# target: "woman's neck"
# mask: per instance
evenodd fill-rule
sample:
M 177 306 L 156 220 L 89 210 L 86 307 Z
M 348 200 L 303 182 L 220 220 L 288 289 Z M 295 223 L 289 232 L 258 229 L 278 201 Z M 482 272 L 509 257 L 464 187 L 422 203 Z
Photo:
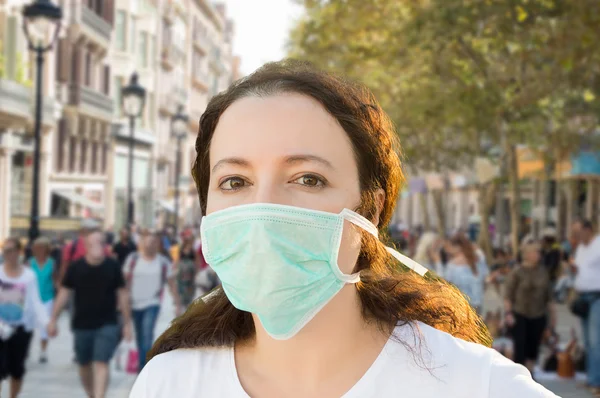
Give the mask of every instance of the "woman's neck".
M 142 253 L 142 257 L 144 260 L 148 260 L 150 261 L 155 259 L 155 258 L 158 254 L 157 252 L 151 253 L 150 253 L 143 251 Z
M 538 264 L 537 263 L 523 262 L 522 265 L 526 268 L 533 268 L 537 267 Z
M 23 269 L 22 265 L 17 262 L 15 263 L 11 263 L 5 262 L 4 265 L 4 272 L 8 277 L 15 278 L 20 276 L 23 270 Z
M 242 384 L 248 375 L 253 381 L 262 380 L 267 383 L 299 385 L 316 392 L 320 387 L 340 377 L 344 379 L 347 374 L 364 374 L 377 357 L 389 338 L 389 333 L 382 333 L 376 325 L 366 324 L 362 316 L 360 302 L 354 285 L 346 285 L 298 334 L 288 340 L 276 340 L 271 338 L 262 327 L 259 320 L 255 316 L 256 336 L 253 341 L 236 346 L 236 361 Z M 365 367 L 358 371 L 357 367 Z
M 35 256 L 35 259 L 39 267 L 43 267 L 45 264 L 48 258 L 47 254 L 46 256 Z

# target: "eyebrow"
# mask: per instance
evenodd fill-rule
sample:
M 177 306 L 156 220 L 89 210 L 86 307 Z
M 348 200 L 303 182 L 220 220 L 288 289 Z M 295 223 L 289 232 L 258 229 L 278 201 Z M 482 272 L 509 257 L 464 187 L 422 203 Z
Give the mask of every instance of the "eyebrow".
M 215 164 L 212 170 L 213 174 L 217 169 L 222 167 L 226 165 L 227 164 L 239 166 L 246 168 L 250 168 L 250 163 L 246 160 L 241 158 L 233 157 L 229 158 L 226 158 L 222 159 Z
M 286 157 L 285 162 L 289 165 L 308 162 L 314 162 L 319 163 L 325 166 L 330 169 L 335 169 L 331 163 L 327 160 L 321 157 L 314 155 L 294 155 Z
M 286 164 L 291 165 L 308 162 L 314 162 L 319 163 L 330 169 L 335 169 L 331 163 L 327 160 L 321 157 L 314 155 L 303 154 L 301 155 L 292 155 L 285 158 L 284 161 Z M 248 168 L 250 167 L 250 162 L 242 158 L 236 157 L 231 157 L 222 159 L 215 164 L 212 170 L 212 174 L 221 167 L 227 164 L 232 165 Z

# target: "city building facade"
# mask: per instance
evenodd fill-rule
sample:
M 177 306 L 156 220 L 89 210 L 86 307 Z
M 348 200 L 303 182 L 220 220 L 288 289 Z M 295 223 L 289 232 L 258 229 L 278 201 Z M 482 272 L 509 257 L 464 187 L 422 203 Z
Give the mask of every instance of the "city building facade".
M 62 0 L 58 2 L 62 8 L 64 28 L 55 50 L 56 59 L 55 80 L 56 98 L 63 108 L 51 144 L 52 163 L 46 176 L 48 184 L 45 194 L 49 203 L 47 214 L 52 217 L 81 218 L 92 217 L 103 221 L 110 198 L 107 194 L 110 183 L 110 158 L 112 138 L 111 125 L 113 117 L 114 102 L 110 96 L 112 71 L 109 59 L 114 19 L 114 0 Z
M 154 201 L 156 181 L 156 160 L 154 156 L 154 149 L 158 142 L 157 89 L 159 83 L 158 30 L 161 21 L 160 12 L 160 3 L 152 0 L 116 0 L 115 23 L 111 55 L 111 63 L 113 67 L 112 86 L 112 95 L 115 105 L 113 115 L 113 148 L 110 196 L 113 200 L 106 216 L 108 225 L 114 225 L 117 229 L 127 223 L 127 193 L 129 170 L 129 147 L 133 137 L 133 158 L 132 162 L 134 215 L 134 221 L 142 227 L 154 227 Z M 142 116 L 136 119 L 132 133 L 129 119 L 123 112 L 121 90 L 128 84 L 133 73 L 138 73 L 140 83 L 146 90 L 145 102 Z
M 40 211 L 43 233 L 74 232 L 81 218 L 94 217 L 106 227 L 120 227 L 126 224 L 129 145 L 133 141 L 133 197 L 135 205 L 135 223 L 145 227 L 162 227 L 174 222 L 175 182 L 179 182 L 180 202 L 179 225 L 193 224 L 200 219 L 198 197 L 189 173 L 195 158 L 195 142 L 199 120 L 210 98 L 240 77 L 240 60 L 232 55 L 233 22 L 227 18 L 225 7 L 206 0 L 52 0 L 63 9 L 62 29 L 54 49 L 45 54 L 40 185 Z M 0 0 L 0 188 L 0 241 L 12 234 L 26 235 L 29 220 L 33 166 L 33 105 L 35 66 L 22 30 L 22 7 L 29 2 Z M 123 114 L 121 92 L 135 71 L 139 76 L 139 82 L 146 90 L 144 113 L 136 120 L 132 138 L 129 119 Z M 189 130 L 181 145 L 181 170 L 177 176 L 177 138 L 173 136 L 171 119 L 180 109 L 189 116 Z
M 28 51 L 28 44 L 23 32 L 22 3 L 0 1 L 0 242 L 13 231 L 25 232 L 28 227 L 28 217 L 31 208 L 33 172 L 33 125 L 35 86 L 35 69 L 34 54 Z M 43 176 L 48 172 L 53 160 L 52 139 L 55 129 L 57 116 L 60 112 L 60 105 L 55 100 L 55 91 L 53 75 L 55 70 L 55 57 L 51 51 L 45 54 L 42 91 L 43 97 L 41 144 L 41 173 L 39 205 L 42 214 L 47 214 L 49 206 L 48 185 Z

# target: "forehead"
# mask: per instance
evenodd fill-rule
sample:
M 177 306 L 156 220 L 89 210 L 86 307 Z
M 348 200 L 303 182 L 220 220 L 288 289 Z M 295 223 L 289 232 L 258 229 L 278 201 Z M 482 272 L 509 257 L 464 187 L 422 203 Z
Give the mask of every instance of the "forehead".
M 211 165 L 215 163 L 220 156 L 236 156 L 260 159 L 300 154 L 308 154 L 322 156 L 333 162 L 345 162 L 349 160 L 354 163 L 352 145 L 348 136 L 336 119 L 325 110 L 316 100 L 300 94 L 288 93 L 264 97 L 247 97 L 237 100 L 223 113 L 216 128 L 210 150 Z
M 3 249 L 12 249 L 16 247 L 15 241 L 9 240 L 3 243 Z

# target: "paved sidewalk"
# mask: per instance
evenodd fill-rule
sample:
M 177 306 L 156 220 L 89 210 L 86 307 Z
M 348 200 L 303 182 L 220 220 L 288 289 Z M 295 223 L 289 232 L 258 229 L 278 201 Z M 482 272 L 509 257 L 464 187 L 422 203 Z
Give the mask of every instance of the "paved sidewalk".
M 45 364 L 39 364 L 39 340 L 34 336 L 27 365 L 27 372 L 20 398 L 87 398 L 79 379 L 77 365 L 73 362 L 72 335 L 69 329 L 69 322 L 67 314 L 63 313 L 58 325 L 59 335 L 50 341 L 48 352 L 49 362 Z M 109 390 L 106 398 L 127 398 L 130 390 L 135 380 L 135 376 L 114 370 L 114 364 L 111 364 L 111 377 Z M 163 332 L 168 326 L 174 315 L 171 298 L 167 296 L 157 323 L 156 336 Z M 4 382 L 2 386 L 2 397 L 8 394 L 8 383 Z

